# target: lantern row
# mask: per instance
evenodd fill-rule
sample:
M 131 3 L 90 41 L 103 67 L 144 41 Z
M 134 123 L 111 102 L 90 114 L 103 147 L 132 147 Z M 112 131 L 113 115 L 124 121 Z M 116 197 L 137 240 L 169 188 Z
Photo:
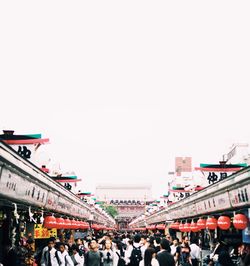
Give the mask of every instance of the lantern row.
M 186 223 L 175 222 L 170 225 L 170 228 L 173 229 L 178 230 L 182 232 L 188 232 L 192 231 L 193 232 L 197 232 L 204 229 L 214 230 L 218 227 L 222 230 L 227 230 L 230 228 L 231 224 L 231 218 L 227 216 L 220 216 L 218 219 L 211 217 L 207 219 L 203 219 L 199 218 L 197 222 L 193 222 L 193 221 L 190 223 L 186 222 Z M 249 221 L 249 220 L 245 215 L 241 214 L 236 214 L 233 218 L 233 222 L 232 220 L 233 225 L 236 229 L 243 230 L 247 228 Z
M 53 216 L 47 216 L 44 218 L 44 222 L 43 226 L 46 228 L 50 229 L 54 228 L 59 229 L 81 229 L 86 230 L 90 229 L 90 226 L 88 222 L 73 220 L 71 220 L 67 218 L 66 219 L 59 217 L 61 218 L 57 218 Z M 115 228 L 109 228 L 105 226 L 96 224 L 92 224 L 91 228 L 95 230 L 115 230 Z

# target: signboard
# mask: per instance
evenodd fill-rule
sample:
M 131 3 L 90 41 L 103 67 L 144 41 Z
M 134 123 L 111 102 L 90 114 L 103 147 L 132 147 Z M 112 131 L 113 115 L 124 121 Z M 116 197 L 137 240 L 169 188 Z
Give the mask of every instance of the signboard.
M 0 182 L 0 194 L 11 198 L 14 199 L 20 200 L 40 206 L 44 206 L 47 196 L 48 192 L 44 189 L 39 186 L 38 184 L 32 183 L 32 180 L 5 167 L 3 167 Z
M 249 208 L 247 212 L 246 210 L 244 213 L 248 218 L 249 219 L 248 226 L 246 229 L 242 230 L 242 237 L 243 243 L 247 243 L 250 244 L 250 210 Z
M 72 203 L 71 203 L 66 199 L 61 196 L 59 196 L 58 199 L 58 201 L 56 209 L 57 211 L 65 213 L 70 213 L 72 212 L 71 207 L 72 209 Z
M 55 237 L 56 239 L 57 235 L 57 229 L 53 228 L 54 229 L 48 229 L 42 226 L 44 225 L 40 224 L 37 224 L 35 225 L 34 226 L 34 239 L 46 239 L 51 237 Z
M 226 192 L 221 194 L 210 198 L 196 203 L 196 206 L 197 214 L 209 213 L 210 212 L 227 209 L 231 207 L 230 204 L 230 202 L 228 192 Z
M 46 203 L 45 207 L 50 210 L 56 210 L 59 196 L 55 193 L 51 191 L 49 191 L 48 194 Z
M 243 186 L 239 188 L 229 191 L 230 202 L 231 202 L 232 207 L 236 207 L 245 206 L 249 204 L 250 204 L 250 184 Z

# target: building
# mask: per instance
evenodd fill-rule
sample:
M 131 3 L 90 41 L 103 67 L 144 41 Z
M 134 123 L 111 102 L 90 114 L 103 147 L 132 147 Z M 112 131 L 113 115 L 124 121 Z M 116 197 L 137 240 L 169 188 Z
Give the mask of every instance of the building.
M 129 222 L 140 215 L 144 213 L 146 208 L 147 203 L 152 201 L 152 189 L 151 185 L 130 184 L 122 185 L 115 185 L 101 184 L 96 187 L 96 193 L 95 193 L 97 201 L 100 201 L 112 206 L 116 207 L 118 211 L 118 215 L 116 218 L 119 228 L 120 229 L 127 229 Z
M 175 160 L 175 171 L 177 175 L 181 175 L 182 172 L 192 172 L 192 157 L 176 157 Z

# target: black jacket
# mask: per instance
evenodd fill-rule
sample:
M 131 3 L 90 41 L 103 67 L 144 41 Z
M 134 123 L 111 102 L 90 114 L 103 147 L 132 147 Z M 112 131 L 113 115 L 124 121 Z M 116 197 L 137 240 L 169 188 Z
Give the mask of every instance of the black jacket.
M 173 257 L 170 253 L 165 250 L 163 250 L 157 253 L 157 258 L 160 266 L 175 266 L 175 262 Z

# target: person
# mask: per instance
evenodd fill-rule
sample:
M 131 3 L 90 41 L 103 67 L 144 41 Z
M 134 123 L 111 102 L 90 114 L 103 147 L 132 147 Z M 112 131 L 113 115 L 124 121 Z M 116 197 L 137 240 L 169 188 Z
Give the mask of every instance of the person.
M 114 251 L 115 249 L 114 260 L 114 265 L 117 266 L 125 266 L 126 264 L 125 260 L 125 256 L 124 245 L 122 241 L 118 240 L 117 240 L 115 244 Z
M 97 240 L 91 240 L 89 244 L 89 251 L 86 253 L 85 258 L 85 266 L 100 266 L 101 264 L 101 254 L 98 249 L 98 245 L 96 241 Z
M 140 262 L 139 266 L 159 266 L 159 263 L 157 259 L 156 258 L 156 252 L 154 248 L 153 248 L 150 247 L 145 250 L 144 259 L 141 261 Z
M 72 250 L 73 254 L 72 254 L 71 258 L 75 266 L 83 266 L 84 264 L 84 257 L 79 255 L 81 254 L 79 253 L 80 251 L 78 246 L 74 244 L 72 246 Z
M 162 238 L 160 244 L 160 249 L 161 249 L 157 254 L 157 259 L 158 261 L 160 266 L 167 266 L 165 265 L 171 266 L 175 266 L 175 262 L 173 257 L 170 253 L 170 247 L 168 239 Z
M 125 258 L 126 262 L 129 266 L 139 266 L 139 264 L 142 259 L 141 244 L 140 245 L 141 236 L 138 234 L 134 235 L 133 244 L 128 246 L 128 250 L 127 250 Z
M 183 240 L 183 242 L 180 249 L 180 257 L 179 262 L 180 260 L 180 265 L 186 266 L 187 265 L 192 265 L 191 257 L 190 254 L 191 250 L 189 244 L 189 240 L 187 236 L 185 236 Z
M 160 250 L 160 245 L 161 239 L 158 235 L 156 238 L 155 236 L 154 244 L 156 252 L 157 254 Z
M 222 250 L 219 254 L 218 258 L 218 262 L 217 265 L 220 266 L 233 266 L 234 264 L 230 256 L 228 251 L 224 250 Z
M 190 254 L 191 258 L 192 266 L 198 266 L 201 255 L 201 249 L 198 245 L 198 240 L 197 238 L 193 238 L 191 241 L 190 248 Z
M 102 252 L 103 266 L 113 266 L 114 257 L 114 253 L 111 248 L 112 247 L 112 243 L 111 240 L 107 239 L 109 240 L 105 240 L 104 246 L 104 250 Z
M 141 243 L 141 248 L 142 258 L 144 258 L 144 254 L 146 249 L 147 249 L 148 246 L 147 237 L 146 235 L 142 235 L 141 238 L 140 245 Z
M 46 247 L 42 250 L 41 261 L 41 266 L 59 266 L 61 263 L 60 256 L 59 258 L 59 253 L 55 248 L 55 240 L 54 238 L 50 238 Z
M 180 256 L 180 252 L 179 239 L 177 238 L 173 238 L 173 243 L 170 247 L 171 249 L 171 255 L 173 256 L 176 263 L 178 265 L 179 260 Z
M 87 251 L 86 246 L 85 248 L 84 241 L 82 239 L 78 238 L 76 241 L 76 244 L 79 250 L 79 254 L 82 258 L 84 256 Z
M 61 262 L 60 266 L 74 266 L 74 264 L 65 247 L 65 244 L 61 243 L 59 244 L 60 258 Z M 71 245 L 71 249 L 72 247 L 74 245 Z

